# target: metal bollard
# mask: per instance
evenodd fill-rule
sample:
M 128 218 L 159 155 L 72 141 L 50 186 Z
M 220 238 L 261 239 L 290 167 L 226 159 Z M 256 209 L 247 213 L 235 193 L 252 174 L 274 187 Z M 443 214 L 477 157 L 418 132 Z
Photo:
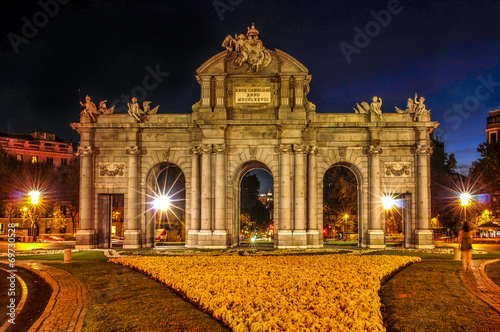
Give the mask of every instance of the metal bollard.
M 461 258 L 461 251 L 458 247 L 454 247 L 454 260 L 459 260 L 460 262 Z
M 64 254 L 64 263 L 70 263 L 71 261 L 71 253 L 72 253 L 71 249 L 65 249 Z

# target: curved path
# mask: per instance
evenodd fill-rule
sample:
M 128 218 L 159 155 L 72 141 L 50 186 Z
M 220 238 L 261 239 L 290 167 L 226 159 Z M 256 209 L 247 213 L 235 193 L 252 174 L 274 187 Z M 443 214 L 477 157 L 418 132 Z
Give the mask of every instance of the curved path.
M 40 317 L 29 330 L 29 332 L 42 331 L 81 331 L 85 314 L 87 309 L 87 302 L 85 294 L 85 288 L 82 283 L 66 271 L 62 270 L 35 262 L 21 262 L 17 261 L 16 265 L 32 271 L 39 275 L 49 283 L 53 290 L 52 295 L 43 313 Z
M 484 267 L 489 264 L 500 261 L 500 259 L 496 259 L 494 260 L 473 260 L 472 265 L 472 272 L 465 272 L 461 271 L 460 275 L 463 282 L 473 293 L 484 301 L 497 311 L 500 313 L 500 287 L 491 281 L 486 274 Z

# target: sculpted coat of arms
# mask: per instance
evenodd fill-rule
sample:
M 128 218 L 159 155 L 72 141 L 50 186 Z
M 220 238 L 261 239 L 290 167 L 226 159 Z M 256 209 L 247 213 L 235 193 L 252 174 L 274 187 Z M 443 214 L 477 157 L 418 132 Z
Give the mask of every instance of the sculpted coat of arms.
M 272 60 L 271 53 L 264 47 L 262 42 L 258 37 L 259 32 L 252 22 L 252 27 L 248 29 L 246 36 L 240 33 L 239 37 L 236 33 L 234 39 L 230 34 L 225 38 L 221 47 L 225 47 L 228 51 L 232 52 L 234 48 L 238 55 L 234 63 L 239 67 L 241 67 L 243 63 L 248 63 L 249 68 L 246 72 L 252 73 L 257 72 L 269 65 Z

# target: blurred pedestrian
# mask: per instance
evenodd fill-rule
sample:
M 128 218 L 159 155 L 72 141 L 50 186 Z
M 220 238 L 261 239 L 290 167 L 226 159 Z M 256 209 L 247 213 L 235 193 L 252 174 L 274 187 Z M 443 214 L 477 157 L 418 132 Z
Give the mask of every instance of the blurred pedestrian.
M 468 222 L 464 222 L 462 229 L 459 232 L 459 237 L 458 241 L 459 249 L 461 250 L 462 256 L 463 269 L 465 272 L 469 271 L 470 273 L 472 266 L 472 236 L 470 226 Z

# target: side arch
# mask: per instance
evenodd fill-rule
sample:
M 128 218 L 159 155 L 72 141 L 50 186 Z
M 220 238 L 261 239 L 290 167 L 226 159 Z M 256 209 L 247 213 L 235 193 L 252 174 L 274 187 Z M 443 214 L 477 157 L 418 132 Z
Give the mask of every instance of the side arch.
M 155 197 L 162 195 L 168 196 L 171 202 L 171 210 L 169 210 L 167 217 L 172 217 L 177 220 L 183 226 L 180 230 L 181 241 L 184 241 L 185 237 L 187 222 L 186 208 L 187 184 L 188 178 L 182 168 L 178 165 L 174 163 L 166 161 L 162 161 L 152 166 L 147 173 L 144 184 L 145 190 L 145 194 L 143 200 L 145 225 L 144 225 L 146 241 L 148 245 L 154 246 L 155 240 L 155 229 L 156 211 L 152 206 Z

